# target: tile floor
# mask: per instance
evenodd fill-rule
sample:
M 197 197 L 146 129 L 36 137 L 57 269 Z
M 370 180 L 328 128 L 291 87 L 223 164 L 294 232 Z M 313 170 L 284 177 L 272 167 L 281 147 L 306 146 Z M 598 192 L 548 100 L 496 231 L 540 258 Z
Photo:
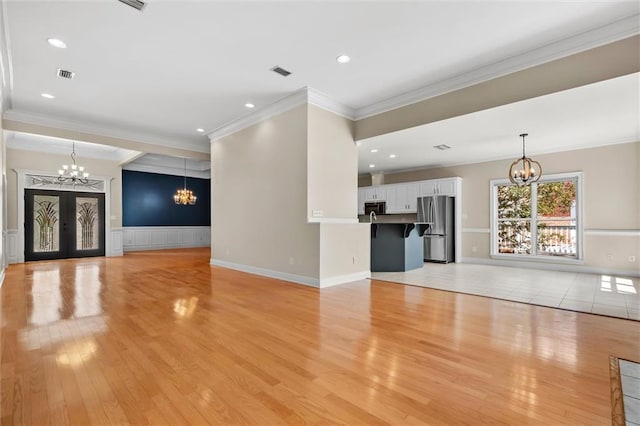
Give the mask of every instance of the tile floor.
M 625 412 L 625 420 L 627 426 L 636 426 L 640 425 L 640 364 L 620 359 L 619 362 L 621 383 L 622 387 L 624 408 Z
M 640 279 L 619 276 L 550 271 L 483 265 L 456 263 L 446 264 L 426 263 L 423 268 L 405 272 L 373 272 L 371 278 L 381 280 L 489 297 L 557 308 L 636 320 L 640 320 Z

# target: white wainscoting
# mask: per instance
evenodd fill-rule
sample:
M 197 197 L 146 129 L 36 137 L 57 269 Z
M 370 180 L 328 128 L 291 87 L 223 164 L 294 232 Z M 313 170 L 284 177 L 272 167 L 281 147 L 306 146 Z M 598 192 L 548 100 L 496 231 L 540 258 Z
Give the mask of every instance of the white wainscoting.
M 211 232 L 211 227 L 171 226 L 165 227 L 123 227 L 123 251 L 149 250 L 173 248 L 202 247 L 210 246 Z
M 111 239 L 110 246 L 106 254 L 108 256 L 123 256 L 123 232 L 122 228 L 111 228 Z
M 7 260 L 9 264 L 18 263 L 18 229 L 9 229 L 6 234 L 7 236 L 6 240 L 7 244 L 6 250 Z

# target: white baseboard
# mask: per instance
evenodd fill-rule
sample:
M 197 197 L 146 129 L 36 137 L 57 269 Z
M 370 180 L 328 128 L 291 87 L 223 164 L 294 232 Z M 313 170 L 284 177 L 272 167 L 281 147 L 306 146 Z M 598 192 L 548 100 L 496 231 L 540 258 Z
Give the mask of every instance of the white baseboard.
M 244 272 L 291 282 L 318 288 L 320 287 L 319 279 L 316 278 L 303 276 L 262 268 L 230 262 L 218 259 L 210 258 L 210 264 Z
M 469 257 L 462 257 L 462 263 L 478 264 L 498 266 L 515 267 L 519 268 L 547 270 L 566 272 L 612 275 L 626 277 L 640 277 L 640 271 L 621 270 L 606 268 L 591 267 L 577 264 L 574 265 L 570 264 L 546 263 L 538 262 L 529 262 L 509 260 L 492 259 Z
M 4 269 L 0 270 L 0 287 L 1 289 L 4 281 L 6 268 L 2 268 Z
M 123 251 L 129 251 L 150 250 L 176 248 L 205 247 L 210 246 L 211 234 L 211 227 L 176 226 L 168 227 L 123 227 Z
M 331 277 L 327 278 L 321 278 L 319 288 L 325 288 L 343 284 L 366 279 L 371 278 L 371 271 L 360 271 L 360 272 L 338 276 Z

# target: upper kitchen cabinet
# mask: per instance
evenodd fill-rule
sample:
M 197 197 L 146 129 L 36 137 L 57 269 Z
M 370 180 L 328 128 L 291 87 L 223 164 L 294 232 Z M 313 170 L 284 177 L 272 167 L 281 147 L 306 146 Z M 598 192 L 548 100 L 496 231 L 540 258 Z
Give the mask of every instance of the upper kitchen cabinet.
M 365 186 L 360 188 L 358 188 L 358 215 L 364 215 L 364 206 L 366 195 L 365 196 L 366 190 Z
M 420 187 L 419 192 L 420 196 L 441 195 L 456 196 L 457 181 L 461 178 L 451 178 L 449 179 L 441 179 L 424 181 L 420 182 Z
M 387 197 L 387 191 L 386 187 L 382 186 L 378 186 L 376 187 L 365 187 L 365 202 L 377 202 L 386 201 Z
M 386 204 L 387 213 L 416 213 L 417 209 L 417 202 L 419 187 L 419 183 L 404 183 L 391 186 L 388 186 L 387 191 L 387 206 Z

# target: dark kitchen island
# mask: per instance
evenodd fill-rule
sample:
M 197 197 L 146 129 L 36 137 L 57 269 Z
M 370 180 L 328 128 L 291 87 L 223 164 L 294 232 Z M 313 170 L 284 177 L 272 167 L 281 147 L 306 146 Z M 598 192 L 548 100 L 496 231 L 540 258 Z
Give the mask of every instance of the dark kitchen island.
M 429 225 L 420 223 L 381 222 L 371 223 L 371 272 L 401 272 L 421 268 L 424 262 L 423 250 L 424 252 L 423 235 Z

